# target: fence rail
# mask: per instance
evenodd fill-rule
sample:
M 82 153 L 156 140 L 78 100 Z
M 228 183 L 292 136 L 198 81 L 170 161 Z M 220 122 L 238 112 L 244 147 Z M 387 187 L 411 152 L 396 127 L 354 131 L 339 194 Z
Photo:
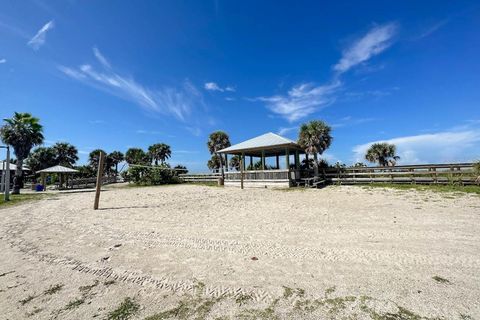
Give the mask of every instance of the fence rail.
M 70 180 L 66 183 L 67 189 L 83 188 L 94 187 L 96 184 L 96 178 L 81 178 L 79 179 L 74 179 Z M 103 177 L 102 180 L 102 184 L 108 184 L 117 182 L 117 181 L 116 177 Z
M 289 180 L 289 170 L 248 170 L 243 172 L 243 176 L 244 180 Z M 242 172 L 225 172 L 225 181 L 232 180 L 240 180 Z
M 200 173 L 198 174 L 181 174 L 179 175 L 180 179 L 184 182 L 191 182 L 195 183 L 202 182 L 216 182 L 221 175 L 220 173 Z
M 478 177 L 474 175 L 473 167 L 473 163 L 459 163 L 455 164 L 440 164 L 412 165 L 388 167 L 361 167 L 339 168 L 329 168 L 325 170 L 325 174 L 326 178 L 334 183 L 345 184 L 382 183 L 399 183 L 422 184 L 476 184 Z

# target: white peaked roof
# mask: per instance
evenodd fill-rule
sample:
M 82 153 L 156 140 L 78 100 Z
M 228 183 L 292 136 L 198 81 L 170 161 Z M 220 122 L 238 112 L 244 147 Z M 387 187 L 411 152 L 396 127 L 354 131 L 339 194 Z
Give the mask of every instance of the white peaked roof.
M 16 164 L 10 163 L 9 167 L 11 171 L 15 171 L 17 168 Z M 0 161 L 0 171 L 3 170 L 4 166 L 6 167 L 6 161 Z M 23 171 L 26 171 L 31 170 L 29 168 L 24 165 L 23 167 Z
M 289 147 L 293 149 L 300 149 L 299 145 L 294 141 L 278 135 L 271 132 L 264 134 L 256 137 L 234 145 L 224 149 L 220 150 L 219 153 L 227 153 L 243 151 L 251 150 L 270 149 L 274 149 L 284 147 Z
M 38 171 L 38 173 L 75 173 L 79 171 L 77 170 L 66 167 L 58 165 L 56 166 L 55 166 L 41 170 Z

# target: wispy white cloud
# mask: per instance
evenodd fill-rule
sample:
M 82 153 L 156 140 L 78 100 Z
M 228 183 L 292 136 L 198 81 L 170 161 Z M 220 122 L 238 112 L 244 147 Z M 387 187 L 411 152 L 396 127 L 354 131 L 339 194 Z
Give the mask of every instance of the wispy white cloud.
M 337 80 L 333 82 L 325 85 L 317 86 L 311 83 L 305 83 L 295 86 L 288 91 L 286 95 L 279 95 L 268 97 L 259 97 L 258 100 L 266 102 L 268 107 L 272 112 L 281 116 L 291 122 L 304 118 L 335 101 L 335 97 L 333 93 L 342 86 L 340 81 Z
M 235 98 L 231 97 L 226 97 L 225 100 L 228 101 L 235 101 Z
M 0 60 L 0 64 L 3 64 L 7 62 L 8 61 L 4 58 L 3 58 L 1 59 Z
M 106 68 L 110 69 L 111 67 L 110 63 L 109 62 L 102 54 L 97 47 L 94 47 L 93 50 L 95 56 L 100 63 Z
M 471 128 L 461 131 L 453 130 L 434 133 L 399 137 L 386 140 L 374 141 L 353 147 L 354 161 L 365 161 L 364 157 L 367 150 L 373 143 L 380 142 L 387 142 L 396 145 L 397 149 L 397 153 L 401 158 L 399 163 L 409 164 L 426 163 L 458 162 L 461 161 L 473 161 L 480 158 L 480 128 L 469 127 Z
M 251 100 L 256 101 L 260 100 L 266 102 L 266 107 L 275 114 L 279 115 L 290 122 L 295 122 L 312 114 L 331 104 L 336 101 L 338 92 L 342 85 L 340 78 L 341 74 L 358 65 L 368 60 L 372 57 L 382 52 L 392 44 L 392 39 L 396 32 L 397 26 L 394 22 L 380 26 L 376 26 L 370 30 L 365 35 L 353 42 L 353 44 L 344 51 L 340 60 L 332 67 L 336 72 L 328 83 L 321 85 L 316 85 L 312 83 L 304 83 L 293 86 L 285 95 L 278 95 L 267 97 L 261 97 Z
M 202 133 L 202 132 L 201 128 L 197 127 L 190 126 L 187 126 L 184 128 L 188 131 L 193 135 L 197 137 L 199 137 Z
M 54 28 L 54 21 L 52 20 L 47 23 L 36 33 L 34 37 L 29 40 L 27 44 L 33 48 L 34 50 L 38 50 L 45 43 L 46 39 L 46 35 L 48 31 Z
M 235 92 L 236 90 L 233 86 L 229 86 L 223 87 L 219 86 L 216 82 L 208 82 L 204 84 L 204 89 L 208 91 L 213 91 L 226 92 L 224 91 L 231 92 Z
M 389 23 L 387 24 L 373 27 L 369 32 L 352 43 L 352 45 L 345 49 L 340 60 L 333 68 L 337 73 L 342 73 L 347 71 L 353 67 L 368 60 L 374 56 L 379 54 L 388 48 L 392 43 L 392 39 L 396 33 L 397 29 L 397 25 L 394 23 Z
M 279 130 L 277 132 L 278 135 L 282 136 L 286 135 L 292 131 L 297 129 L 299 128 L 295 126 L 293 127 L 283 127 L 279 128 Z
M 434 33 L 444 26 L 449 22 L 449 19 L 444 19 L 430 26 L 424 30 L 423 31 L 422 33 L 415 38 L 413 39 L 415 40 L 419 40 L 427 37 Z
M 96 47 L 93 50 L 95 56 L 103 68 L 98 69 L 89 64 L 84 64 L 77 68 L 72 68 L 64 66 L 58 66 L 59 70 L 69 77 L 123 99 L 134 103 L 148 111 L 152 112 L 172 115 L 181 121 L 185 121 L 186 117 L 190 115 L 193 109 L 196 104 L 203 104 L 201 94 L 190 81 L 185 80 L 181 88 L 164 87 L 160 89 L 151 89 L 139 83 L 131 77 L 121 75 L 114 70 L 108 61 Z

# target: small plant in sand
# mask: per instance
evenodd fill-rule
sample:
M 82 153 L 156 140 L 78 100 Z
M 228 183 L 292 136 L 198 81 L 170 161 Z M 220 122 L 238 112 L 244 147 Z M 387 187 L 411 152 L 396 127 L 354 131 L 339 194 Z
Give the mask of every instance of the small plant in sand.
M 125 320 L 129 319 L 138 312 L 140 306 L 135 300 L 128 297 L 120 304 L 121 305 L 109 313 L 108 314 L 106 319 L 109 320 Z
M 44 291 L 44 294 L 47 295 L 52 295 L 56 293 L 62 289 L 64 285 L 62 284 L 57 284 L 53 286 L 52 286 L 48 289 Z

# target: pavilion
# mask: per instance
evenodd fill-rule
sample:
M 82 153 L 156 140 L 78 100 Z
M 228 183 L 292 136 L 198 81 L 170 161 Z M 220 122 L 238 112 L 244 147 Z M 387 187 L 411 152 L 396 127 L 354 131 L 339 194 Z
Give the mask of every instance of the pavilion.
M 59 188 L 63 187 L 61 186 L 62 182 L 64 181 L 63 177 L 66 177 L 66 182 L 68 182 L 68 176 L 69 174 L 73 174 L 78 172 L 78 170 L 73 169 L 59 165 L 57 165 L 52 167 L 41 170 L 40 169 L 37 173 L 41 173 L 41 179 L 44 190 L 45 192 L 46 188 L 46 176 L 50 174 L 58 174 L 60 177 L 60 184 Z
M 220 150 L 219 153 L 225 155 L 226 162 L 228 163 L 228 155 L 233 155 L 240 156 L 242 161 L 242 166 L 239 171 L 225 173 L 225 186 L 240 186 L 241 182 L 241 175 L 243 175 L 243 184 L 247 187 L 260 187 L 265 188 L 272 187 L 289 188 L 296 180 L 300 179 L 300 155 L 306 153 L 296 142 L 270 132 Z M 260 170 L 245 170 L 248 168 L 253 169 L 254 164 L 253 160 L 254 156 L 260 158 L 261 167 Z M 267 169 L 266 159 L 270 157 L 275 157 L 275 169 Z M 284 157 L 284 165 L 281 169 L 280 157 Z M 246 165 L 248 156 L 250 166 Z M 293 161 L 290 160 L 293 156 Z

